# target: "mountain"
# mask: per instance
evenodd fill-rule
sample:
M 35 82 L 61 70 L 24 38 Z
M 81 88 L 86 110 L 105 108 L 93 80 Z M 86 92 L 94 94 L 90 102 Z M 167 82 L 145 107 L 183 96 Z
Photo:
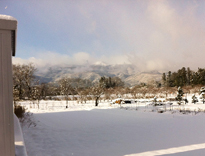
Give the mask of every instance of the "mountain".
M 89 65 L 84 65 L 60 66 L 54 66 L 43 70 L 43 72 L 40 68 L 39 71 L 36 75 L 40 82 L 53 82 L 57 81 L 61 78 L 64 77 L 75 78 L 88 79 L 94 82 L 98 81 L 102 76 L 109 77 L 114 77 L 116 76 L 122 79 L 127 85 L 132 86 L 141 83 L 148 83 L 152 81 L 152 80 L 159 81 L 161 80 L 161 73 L 157 71 L 143 72 L 136 71 L 136 68 L 132 65 L 128 64 L 114 65 L 105 65 L 107 64 L 100 62 L 95 63 L 97 64 Z
M 147 72 L 144 72 L 136 74 L 130 76 L 125 79 L 124 78 L 124 82 L 126 82 L 126 83 L 131 85 L 131 86 L 141 83 L 149 83 L 154 80 L 155 81 L 160 81 L 161 79 L 161 75 L 163 75 L 159 73 Z

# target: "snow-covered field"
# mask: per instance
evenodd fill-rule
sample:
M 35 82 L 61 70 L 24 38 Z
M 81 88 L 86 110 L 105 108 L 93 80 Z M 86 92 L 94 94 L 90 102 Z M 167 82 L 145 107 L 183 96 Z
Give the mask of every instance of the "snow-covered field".
M 122 156 L 127 155 L 131 156 L 138 155 L 145 155 L 149 156 L 156 155 L 177 155 L 182 156 L 204 155 L 205 151 L 205 112 L 204 114 L 205 105 L 199 103 L 195 105 L 190 103 L 185 106 L 178 106 L 174 103 L 171 112 L 169 104 L 166 107 L 167 112 L 161 113 L 156 112 L 159 109 L 164 109 L 164 106 L 156 107 L 151 106 L 144 103 L 124 104 L 121 108 L 118 104 L 112 105 L 109 103 L 100 103 L 99 107 L 94 107 L 94 102 L 89 102 L 86 104 L 79 104 L 72 102 L 68 103 L 69 108 L 65 109 L 65 101 L 42 101 L 40 107 L 30 105 L 28 101 L 20 104 L 26 106 L 32 114 L 37 125 L 36 127 L 23 126 L 23 132 L 28 155 L 29 156 Z M 190 110 L 189 113 L 184 114 L 180 113 L 179 109 L 184 110 Z M 197 113 L 198 110 L 202 112 Z

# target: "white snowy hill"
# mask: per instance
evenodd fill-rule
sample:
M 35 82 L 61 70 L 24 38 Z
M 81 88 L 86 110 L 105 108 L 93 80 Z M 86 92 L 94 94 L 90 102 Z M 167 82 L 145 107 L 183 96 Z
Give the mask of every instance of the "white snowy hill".
M 127 84 L 131 86 L 141 83 L 147 83 L 153 80 L 161 81 L 161 76 L 162 74 L 156 71 L 146 72 L 139 72 L 134 66 L 129 64 L 117 65 L 108 65 L 102 62 L 98 62 L 92 65 L 84 65 L 60 66 L 54 66 L 47 68 L 48 69 L 43 71 L 42 73 L 40 68 L 39 71 L 36 75 L 38 79 L 39 78 L 41 82 L 47 82 L 56 81 L 63 77 L 77 78 L 88 79 L 92 81 L 93 82 L 97 81 L 103 76 L 108 77 L 112 77 L 116 76 L 120 78 Z

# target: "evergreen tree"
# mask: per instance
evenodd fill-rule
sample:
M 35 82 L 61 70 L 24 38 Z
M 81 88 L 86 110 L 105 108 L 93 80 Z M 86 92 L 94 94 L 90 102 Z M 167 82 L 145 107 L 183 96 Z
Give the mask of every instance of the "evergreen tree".
M 164 72 L 162 75 L 162 84 L 167 87 L 184 86 L 193 85 L 191 86 L 198 85 L 205 85 L 205 69 L 201 68 L 197 68 L 199 69 L 195 72 L 193 71 L 188 67 L 187 69 L 184 67 L 183 67 L 177 71 L 172 73 L 170 70 L 167 74 L 167 76 Z
M 166 86 L 166 75 L 167 74 L 163 73 L 162 78 L 162 85 L 165 86 Z
M 192 76 L 192 84 L 195 85 L 199 84 L 199 76 L 198 72 L 194 72 Z
M 191 84 L 191 80 L 192 72 L 188 66 L 187 71 L 187 85 L 190 85 Z
M 183 98 L 182 98 L 184 93 L 181 87 L 178 87 L 178 90 L 176 100 L 177 100 L 179 105 L 183 104 L 182 103 Z
M 105 86 L 105 88 L 109 88 L 122 87 L 124 86 L 124 82 L 118 77 L 114 77 L 110 78 L 112 77 L 107 78 L 103 76 L 103 77 L 100 78 L 99 83 L 106 85 Z
M 169 87 L 173 87 L 173 85 L 172 74 L 170 70 L 167 75 L 167 86 Z
M 205 101 L 205 87 L 201 87 L 200 92 L 201 98 L 202 96 L 203 103 L 204 105 Z
M 199 68 L 198 67 L 199 78 L 198 82 L 199 80 L 199 84 L 205 85 L 205 69 Z
M 182 76 L 182 84 L 183 86 L 187 85 L 187 72 L 185 67 L 184 66 L 181 70 L 182 74 L 181 72 Z

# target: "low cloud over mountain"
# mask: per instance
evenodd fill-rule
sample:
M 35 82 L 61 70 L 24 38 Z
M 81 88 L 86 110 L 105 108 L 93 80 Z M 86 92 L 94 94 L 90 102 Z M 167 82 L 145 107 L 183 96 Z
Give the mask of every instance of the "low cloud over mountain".
M 94 82 L 98 81 L 102 76 L 109 77 L 114 77 L 116 76 L 122 79 L 126 84 L 131 86 L 137 84 L 144 82 L 142 83 L 147 83 L 153 81 L 160 81 L 161 77 L 161 73 L 157 72 L 158 71 L 146 72 L 138 72 L 134 66 L 129 64 L 117 65 L 108 65 L 100 63 L 96 63 L 98 64 L 90 65 L 82 65 L 60 66 L 53 66 L 43 70 L 39 69 L 39 72 L 35 75 L 39 78 L 41 82 L 53 82 L 57 81 L 61 78 L 64 77 L 77 78 L 88 79 Z

